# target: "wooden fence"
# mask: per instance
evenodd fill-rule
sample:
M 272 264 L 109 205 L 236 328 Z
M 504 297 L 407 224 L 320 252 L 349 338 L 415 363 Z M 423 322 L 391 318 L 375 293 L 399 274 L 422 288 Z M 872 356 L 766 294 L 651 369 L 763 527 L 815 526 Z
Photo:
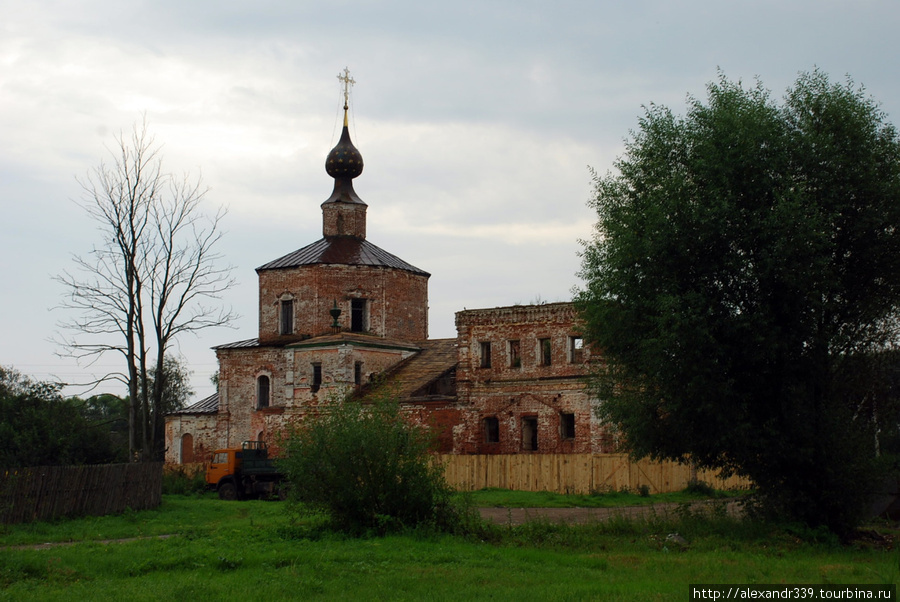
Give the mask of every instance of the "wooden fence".
M 64 516 L 103 515 L 121 512 L 127 509 L 138 510 L 157 507 L 161 502 L 162 478 L 162 462 L 103 465 L 30 467 L 15 469 L 0 474 L 0 523 L 8 524 L 38 520 L 48 520 Z
M 688 465 L 671 462 L 634 461 L 626 454 L 521 454 L 499 455 L 439 455 L 438 459 L 445 465 L 445 477 L 451 486 L 464 490 L 476 490 L 484 488 L 498 488 L 531 491 L 550 491 L 562 493 L 584 493 L 626 490 L 637 491 L 644 485 L 653 493 L 678 491 L 684 489 L 692 479 L 704 482 L 717 489 L 745 489 L 751 486 L 750 480 L 740 477 L 721 478 L 714 471 L 697 471 Z

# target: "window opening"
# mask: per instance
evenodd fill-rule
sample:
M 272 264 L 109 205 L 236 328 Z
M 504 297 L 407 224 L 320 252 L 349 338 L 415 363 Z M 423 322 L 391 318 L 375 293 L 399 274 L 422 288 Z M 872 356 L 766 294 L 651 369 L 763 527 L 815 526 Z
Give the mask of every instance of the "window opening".
M 572 413 L 561 413 L 560 418 L 560 424 L 561 438 L 566 439 L 575 439 L 575 415 Z
M 366 312 L 366 299 L 351 299 L 351 332 L 365 332 L 368 328 Z
M 280 333 L 284 335 L 293 333 L 293 299 L 289 300 L 282 300 L 280 303 Z
M 581 363 L 583 360 L 583 337 L 575 335 L 569 338 L 570 346 L 569 355 L 571 363 Z
M 362 382 L 362 362 L 355 362 L 354 367 L 354 383 L 357 387 L 361 386 Z
M 532 451 L 538 450 L 538 424 L 536 416 L 522 417 L 522 446 L 523 450 Z
M 499 443 L 499 419 L 496 417 L 487 417 L 483 419 L 484 439 L 486 443 Z
M 312 363 L 313 375 L 311 388 L 311 392 L 314 393 L 318 392 L 321 386 L 322 382 L 322 368 L 320 363 Z
M 257 382 L 257 408 L 261 409 L 269 407 L 270 397 L 270 380 L 268 376 L 264 375 L 258 377 Z
M 539 348 L 541 361 L 541 365 L 546 366 L 551 365 L 552 361 L 552 357 L 551 338 L 544 338 L 539 340 Z
M 520 340 L 508 340 L 509 356 L 509 368 L 521 368 Z
M 483 368 L 491 368 L 491 344 L 488 340 L 480 343 L 481 360 L 480 367 Z

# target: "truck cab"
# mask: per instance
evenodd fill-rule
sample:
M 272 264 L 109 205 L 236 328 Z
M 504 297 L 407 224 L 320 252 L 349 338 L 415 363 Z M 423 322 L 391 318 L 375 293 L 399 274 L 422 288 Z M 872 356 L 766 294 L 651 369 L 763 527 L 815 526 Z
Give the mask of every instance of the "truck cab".
M 206 471 L 206 480 L 208 487 L 216 489 L 221 499 L 232 500 L 253 497 L 277 495 L 280 491 L 281 476 L 268 454 L 265 442 L 259 441 L 244 441 L 240 448 L 215 449 L 213 458 Z

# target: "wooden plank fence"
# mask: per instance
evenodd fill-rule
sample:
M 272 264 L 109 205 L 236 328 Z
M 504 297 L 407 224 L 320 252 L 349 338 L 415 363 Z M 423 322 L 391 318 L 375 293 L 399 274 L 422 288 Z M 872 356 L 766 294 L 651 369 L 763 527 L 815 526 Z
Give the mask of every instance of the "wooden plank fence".
M 103 515 L 121 512 L 127 509 L 139 510 L 157 507 L 161 502 L 162 480 L 162 462 L 103 465 L 30 467 L 14 469 L 0 474 L 0 523 L 7 524 L 52 519 L 65 516 Z
M 750 481 L 742 477 L 721 478 L 715 471 L 698 471 L 688 465 L 672 462 L 634 461 L 626 454 L 498 454 L 494 455 L 438 455 L 437 459 L 445 465 L 445 477 L 450 485 L 461 490 L 476 490 L 484 488 L 498 488 L 531 491 L 551 491 L 561 493 L 584 493 L 626 490 L 637 491 L 646 486 L 652 494 L 683 490 L 693 478 L 704 482 L 717 489 L 745 489 L 751 487 Z

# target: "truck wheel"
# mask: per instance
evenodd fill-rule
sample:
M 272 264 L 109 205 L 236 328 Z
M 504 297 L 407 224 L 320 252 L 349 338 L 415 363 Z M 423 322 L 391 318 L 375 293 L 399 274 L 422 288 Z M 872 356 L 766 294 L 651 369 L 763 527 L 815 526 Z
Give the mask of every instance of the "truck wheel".
M 237 490 L 233 482 L 227 482 L 219 485 L 218 490 L 218 494 L 220 499 L 228 501 L 233 501 L 237 499 Z

